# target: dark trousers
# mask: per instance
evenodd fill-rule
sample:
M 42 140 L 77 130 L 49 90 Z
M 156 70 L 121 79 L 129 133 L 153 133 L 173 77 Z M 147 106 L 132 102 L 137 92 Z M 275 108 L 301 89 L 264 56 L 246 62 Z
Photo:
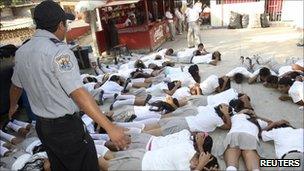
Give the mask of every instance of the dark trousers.
M 39 117 L 37 118 L 36 128 L 38 136 L 45 147 L 51 164 L 51 170 L 55 171 L 62 170 L 66 171 L 67 170 L 75 171 L 80 170 L 84 170 L 88 171 L 99 170 L 97 155 L 95 147 L 94 142 L 90 136 L 87 132 L 83 123 L 81 119 L 78 115 L 74 114 L 75 115 L 65 115 L 64 117 L 53 119 L 47 119 Z

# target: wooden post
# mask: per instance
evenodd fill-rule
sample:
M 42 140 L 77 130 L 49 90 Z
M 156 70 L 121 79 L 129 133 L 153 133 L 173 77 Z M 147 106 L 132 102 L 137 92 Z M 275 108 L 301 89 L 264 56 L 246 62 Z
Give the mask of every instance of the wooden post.
M 144 22 L 149 24 L 150 22 L 149 18 L 149 14 L 148 7 L 147 0 L 144 0 L 144 3 L 146 15 L 146 22 Z
M 97 44 L 96 33 L 97 29 L 96 22 L 96 9 L 93 10 L 89 12 L 90 14 L 90 19 L 91 33 L 93 41 L 93 52 L 94 56 L 100 56 Z

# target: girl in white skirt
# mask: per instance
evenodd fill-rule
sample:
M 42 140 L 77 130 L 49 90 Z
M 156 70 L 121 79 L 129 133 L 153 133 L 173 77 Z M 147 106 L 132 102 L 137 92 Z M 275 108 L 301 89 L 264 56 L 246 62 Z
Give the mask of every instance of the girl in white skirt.
M 248 109 L 246 109 L 241 111 L 235 115 L 231 117 L 231 128 L 227 135 L 219 152 L 220 155 L 224 155 L 224 159 L 226 163 L 227 169 L 225 170 L 237 170 L 239 161 L 239 158 L 242 154 L 247 170 L 255 170 L 255 171 L 259 170 L 259 161 L 261 154 L 261 148 L 259 140 L 261 136 L 262 129 L 266 128 L 271 121 L 263 118 L 257 117 L 253 111 Z

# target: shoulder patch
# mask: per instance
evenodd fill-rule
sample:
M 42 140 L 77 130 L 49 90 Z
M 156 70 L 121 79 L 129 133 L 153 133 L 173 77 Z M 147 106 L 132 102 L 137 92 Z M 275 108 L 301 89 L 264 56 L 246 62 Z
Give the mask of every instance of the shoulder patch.
M 59 40 L 54 38 L 50 38 L 51 41 L 56 44 L 61 43 L 61 41 L 59 41 Z
M 70 59 L 70 56 L 66 54 L 67 55 L 63 55 L 55 58 L 55 62 L 56 62 L 58 66 L 60 71 L 64 72 L 72 70 L 73 66 L 74 66 Z

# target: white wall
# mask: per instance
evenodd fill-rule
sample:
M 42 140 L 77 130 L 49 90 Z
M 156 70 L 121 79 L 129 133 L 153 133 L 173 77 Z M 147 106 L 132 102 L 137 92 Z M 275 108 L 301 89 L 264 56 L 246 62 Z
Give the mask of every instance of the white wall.
M 251 15 L 264 13 L 265 10 L 264 9 L 265 2 L 266 1 L 262 0 L 259 2 L 238 3 L 230 4 L 216 4 L 216 1 L 211 0 L 210 2 L 211 10 L 211 25 L 216 27 L 223 26 L 228 26 L 230 17 L 230 11 L 238 12 L 239 13 L 243 14 L 243 13 Z
M 282 21 L 293 21 L 293 23 L 295 27 L 303 29 L 304 28 L 303 23 L 304 18 L 303 17 L 304 13 L 303 12 L 304 1 L 302 0 L 285 0 L 283 1 L 282 10 L 282 18 L 281 16 Z

